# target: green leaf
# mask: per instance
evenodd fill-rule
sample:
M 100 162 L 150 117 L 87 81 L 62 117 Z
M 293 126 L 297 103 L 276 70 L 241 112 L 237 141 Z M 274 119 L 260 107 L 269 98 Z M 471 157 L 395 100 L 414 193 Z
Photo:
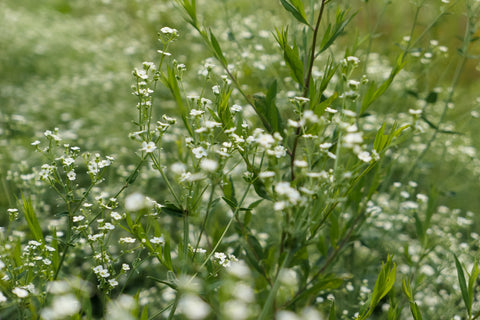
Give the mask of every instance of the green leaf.
M 167 268 L 171 271 L 173 271 L 173 267 L 171 257 L 170 239 L 166 239 L 165 242 L 163 249 L 163 256 L 164 260 L 163 262 L 166 268 Z
M 386 91 L 391 84 L 398 73 L 402 70 L 406 63 L 401 56 L 397 58 L 396 63 L 391 72 L 388 78 L 377 88 L 375 86 L 375 82 L 372 81 L 369 86 L 362 102 L 361 110 L 360 114 L 364 113 L 367 108 Z
M 257 176 L 256 176 L 253 182 L 253 185 L 257 195 L 264 199 L 271 200 L 271 199 L 266 190 L 266 187 L 263 181 Z
M 170 202 L 166 202 L 166 204 L 161 208 L 162 212 L 175 216 L 179 217 L 183 217 L 185 213 L 183 209 L 180 208 L 174 204 Z
M 408 283 L 406 279 L 404 279 L 402 283 L 402 290 L 407 297 L 412 315 L 414 319 L 415 320 L 422 320 L 422 318 L 420 310 L 417 304 L 414 302 L 412 290 L 409 281 Z
M 177 106 L 180 112 L 183 121 L 185 126 L 189 132 L 192 137 L 193 135 L 193 131 L 187 119 L 187 110 L 183 103 L 177 78 L 175 74 L 175 70 L 169 66 L 167 66 L 167 78 L 162 72 L 162 81 L 165 86 L 168 87 L 175 100 Z
M 275 79 L 269 87 L 266 95 L 260 94 L 254 95 L 254 98 L 256 110 L 268 124 L 267 130 L 271 133 L 278 132 L 283 135 L 283 122 L 280 115 L 279 111 L 275 103 L 275 100 L 277 92 L 277 83 Z
M 326 108 L 330 106 L 337 98 L 338 96 L 337 92 L 334 92 L 331 96 L 313 107 L 313 110 L 316 115 L 321 116 L 324 114 Z
M 467 287 L 465 276 L 463 271 L 463 267 L 455 254 L 454 255 L 455 263 L 457 271 L 457 273 L 459 284 L 464 302 L 467 309 L 468 315 L 471 316 L 471 306 L 472 306 L 470 302 L 471 301 Z
M 297 301 L 306 301 L 306 299 L 318 296 L 319 293 L 324 290 L 332 290 L 336 289 L 342 285 L 345 279 L 340 278 L 333 274 L 327 274 L 322 278 L 317 279 L 313 285 L 306 290 L 299 294 L 292 302 L 293 303 Z
M 210 36 L 210 42 L 213 50 L 217 59 L 221 62 L 223 66 L 227 66 L 227 62 L 225 57 L 224 56 L 219 44 L 216 38 L 212 32 L 213 31 L 209 30 Z
M 304 86 L 304 66 L 302 61 L 299 56 L 299 52 L 297 47 L 295 44 L 292 48 L 288 43 L 288 28 L 280 30 L 276 29 L 276 34 L 275 39 L 279 44 L 283 51 L 284 55 L 284 59 L 287 65 L 290 69 L 293 77 L 296 82 L 302 87 Z
M 335 302 L 333 301 L 332 300 L 330 309 L 329 311 L 328 320 L 334 320 L 336 319 L 335 312 Z
M 360 320 L 364 320 L 368 318 L 372 314 L 374 310 L 377 305 L 381 300 L 392 288 L 394 284 L 395 280 L 396 270 L 396 266 L 393 262 L 391 256 L 388 256 L 386 261 L 383 265 L 381 270 L 377 278 L 372 294 L 368 308 L 356 319 Z
M 33 238 L 37 241 L 43 243 L 45 243 L 42 230 L 39 223 L 34 209 L 32 203 L 30 199 L 25 198 L 23 194 L 22 195 L 23 212 L 28 225 L 29 229 L 32 234 Z
M 288 11 L 300 22 L 310 27 L 311 27 L 307 20 L 304 9 L 303 4 L 301 0 L 289 0 L 291 1 L 285 0 L 281 0 L 281 3 L 284 8 Z
M 317 55 L 329 48 L 339 36 L 343 33 L 345 28 L 350 22 L 356 14 L 356 13 L 348 17 L 347 16 L 349 10 L 342 11 L 341 9 L 337 9 L 335 25 L 333 27 L 330 23 L 327 28 L 327 29 L 324 33 L 324 35 L 320 44 L 320 49 Z
M 431 103 L 432 104 L 436 102 L 438 97 L 438 93 L 434 91 L 433 91 L 429 93 L 425 100 L 427 103 Z
M 148 305 L 145 305 L 142 311 L 140 318 L 140 320 L 148 320 Z
M 478 263 L 479 262 L 475 261 L 473 266 L 469 275 L 468 285 L 469 303 L 471 307 L 473 303 L 474 291 L 475 288 L 474 288 L 477 278 L 479 274 L 479 270 Z

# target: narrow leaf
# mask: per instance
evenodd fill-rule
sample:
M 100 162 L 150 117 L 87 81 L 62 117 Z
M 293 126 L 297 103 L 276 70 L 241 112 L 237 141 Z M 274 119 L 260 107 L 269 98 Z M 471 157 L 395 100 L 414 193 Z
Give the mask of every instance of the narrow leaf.
M 39 223 L 34 209 L 32 203 L 30 199 L 25 198 L 23 194 L 22 193 L 23 212 L 28 225 L 29 229 L 31 232 L 34 239 L 39 242 L 44 243 L 44 239 L 42 231 Z
M 302 2 L 298 0 L 286 1 L 288 0 L 280 0 L 283 7 L 288 11 L 300 22 L 310 27 L 310 25 L 307 20 L 306 17 Z
M 221 62 L 223 66 L 227 66 L 227 63 L 226 58 L 225 58 L 218 42 L 211 30 L 210 31 L 210 42 L 211 44 L 217 59 Z
M 463 270 L 463 267 L 455 254 L 454 255 L 455 263 L 457 271 L 457 273 L 459 284 L 464 302 L 467 309 L 469 315 L 471 315 L 471 305 L 469 302 L 470 300 L 466 282 Z

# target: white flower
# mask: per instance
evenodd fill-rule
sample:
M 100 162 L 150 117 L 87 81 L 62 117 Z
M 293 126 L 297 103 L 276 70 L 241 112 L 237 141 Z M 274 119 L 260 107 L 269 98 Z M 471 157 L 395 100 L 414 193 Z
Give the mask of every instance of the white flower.
M 294 162 L 294 166 L 301 168 L 305 168 L 308 167 L 308 163 L 306 161 L 302 160 L 295 160 Z
M 300 194 L 296 189 L 292 188 L 288 182 L 279 182 L 275 187 L 275 191 L 277 194 L 286 196 L 289 199 L 290 203 L 295 204 L 301 199 Z
M 277 146 L 272 150 L 267 150 L 267 154 L 272 155 L 273 155 L 277 158 L 280 158 L 285 156 L 287 152 L 286 153 L 286 148 L 280 145 L 278 146 Z
M 212 90 L 215 95 L 218 95 L 220 92 L 220 87 L 217 85 L 216 85 L 212 87 Z
M 74 163 L 74 159 L 70 157 L 66 157 L 68 158 L 63 158 L 62 161 L 65 166 L 68 166 Z
M 259 177 L 264 179 L 266 178 L 270 178 L 275 176 L 275 172 L 271 171 L 264 171 L 259 173 Z
M 206 171 L 210 172 L 214 172 L 218 167 L 218 163 L 217 161 L 205 158 L 201 160 L 200 164 L 200 168 Z
M 206 157 L 207 155 L 207 154 L 206 150 L 202 147 L 201 146 L 192 149 L 192 152 L 197 159 L 201 159 L 202 157 Z
M 255 141 L 262 146 L 267 149 L 270 148 L 273 143 L 275 143 L 275 141 L 272 135 L 268 134 L 262 134 L 264 133 L 260 134 L 256 137 Z
M 26 298 L 29 294 L 29 292 L 28 291 L 24 289 L 19 287 L 15 287 L 12 291 L 12 293 L 16 295 L 17 297 L 22 298 Z
M 210 312 L 210 307 L 203 300 L 196 296 L 192 294 L 186 294 L 181 297 L 178 306 L 179 311 L 189 319 L 192 320 L 200 320 L 206 318 Z
M 201 116 L 204 112 L 203 110 L 191 109 L 190 114 L 190 115 L 195 117 L 196 116 Z
M 74 216 L 72 219 L 73 222 L 78 222 L 83 220 L 86 218 L 83 216 Z
M 125 208 L 129 211 L 138 211 L 146 207 L 147 206 L 147 202 L 143 194 L 137 193 L 133 193 L 129 195 L 128 195 L 125 200 Z
M 113 219 L 116 220 L 121 220 L 123 218 L 122 215 L 121 215 L 117 212 L 111 212 L 111 214 L 110 214 Z
M 156 150 L 157 148 L 154 142 L 152 141 L 148 142 L 148 143 L 144 141 L 143 143 L 142 141 L 142 148 L 140 150 L 147 152 L 145 153 L 150 153 Z
M 173 28 L 168 27 L 164 27 L 159 30 L 164 34 L 172 34 L 174 35 L 178 33 L 178 30 Z
M 372 159 L 372 158 L 369 152 L 367 151 L 362 151 L 364 152 L 360 152 L 357 156 L 358 158 L 364 162 L 369 163 Z
M 119 239 L 119 242 L 122 243 L 133 243 L 137 240 L 135 238 L 129 237 L 123 237 Z
M 98 274 L 100 276 L 103 278 L 107 278 L 111 275 L 110 274 L 107 269 L 103 269 L 99 271 Z
M 242 106 L 235 104 L 231 107 L 231 111 L 234 112 L 241 112 L 242 110 Z
M 157 50 L 157 52 L 165 56 L 171 56 L 171 53 L 161 50 Z
M 76 178 L 76 172 L 75 174 L 74 170 L 72 170 L 67 173 L 67 177 L 70 181 L 74 181 Z
M 122 263 L 122 270 L 125 271 L 129 271 L 130 270 L 130 266 L 129 265 L 124 263 L 123 265 Z
M 0 303 L 6 302 L 7 300 L 7 299 L 1 291 L 0 293 Z
M 349 133 L 344 136 L 343 141 L 345 142 L 346 146 L 350 146 L 355 144 L 359 144 L 363 142 L 362 134 L 360 132 L 357 132 L 353 133 Z
M 154 237 L 151 239 L 150 240 L 151 243 L 158 244 L 164 244 L 165 242 L 163 235 L 159 237 Z
M 332 145 L 332 143 L 327 142 L 325 143 L 320 144 L 319 148 L 320 147 L 322 149 L 327 149 L 331 147 Z
M 109 279 L 108 282 L 109 283 L 111 287 L 116 287 L 118 285 L 118 281 L 117 281 L 114 279 Z

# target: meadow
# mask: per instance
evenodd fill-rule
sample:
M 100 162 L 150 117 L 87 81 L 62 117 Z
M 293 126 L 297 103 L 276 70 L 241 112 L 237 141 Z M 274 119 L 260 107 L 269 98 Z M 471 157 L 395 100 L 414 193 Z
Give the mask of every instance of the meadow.
M 273 0 L 252 2 L 244 0 L 43 0 L 5 0 L 0 3 L 0 273 L 0 319 L 268 319 L 287 320 L 310 319 L 415 319 L 480 320 L 480 294 L 478 287 L 480 245 L 480 157 L 480 81 L 480 1 L 476 0 Z

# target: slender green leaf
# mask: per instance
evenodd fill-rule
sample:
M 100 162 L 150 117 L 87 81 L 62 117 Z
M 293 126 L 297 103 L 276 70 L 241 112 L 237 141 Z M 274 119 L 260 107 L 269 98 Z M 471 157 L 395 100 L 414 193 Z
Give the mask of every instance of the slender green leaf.
M 335 314 L 335 303 L 333 300 L 331 303 L 331 306 L 329 311 L 328 320 L 334 320 L 336 319 Z
M 291 72 L 294 79 L 300 86 L 304 87 L 304 65 L 302 61 L 299 56 L 298 48 L 295 44 L 292 48 L 288 42 L 288 28 L 286 28 L 281 30 L 281 31 L 277 29 L 275 39 L 279 44 L 283 51 L 285 61 Z
M 34 239 L 39 242 L 44 243 L 44 239 L 43 234 L 34 209 L 31 200 L 26 198 L 22 193 L 23 212 L 29 228 L 30 232 L 31 232 Z
M 283 7 L 288 11 L 300 22 L 308 26 L 310 26 L 310 25 L 307 20 L 304 9 L 303 4 L 301 0 L 280 0 Z
M 455 254 L 454 255 L 455 263 L 457 271 L 457 273 L 459 284 L 464 302 L 468 313 L 470 317 L 471 314 L 471 305 L 470 301 L 471 301 L 467 287 L 465 276 L 463 271 L 463 267 Z
M 144 306 L 142 312 L 140 316 L 140 320 L 146 320 L 150 319 L 148 317 L 148 304 Z
M 216 38 L 212 32 L 211 30 L 209 31 L 210 35 L 210 42 L 215 54 L 217 59 L 221 62 L 223 66 L 227 66 L 227 62 L 225 57 Z
M 165 242 L 163 249 L 163 256 L 164 260 L 163 262 L 166 268 L 167 268 L 171 271 L 173 271 L 173 267 L 171 258 L 171 254 L 170 241 L 168 238 Z

